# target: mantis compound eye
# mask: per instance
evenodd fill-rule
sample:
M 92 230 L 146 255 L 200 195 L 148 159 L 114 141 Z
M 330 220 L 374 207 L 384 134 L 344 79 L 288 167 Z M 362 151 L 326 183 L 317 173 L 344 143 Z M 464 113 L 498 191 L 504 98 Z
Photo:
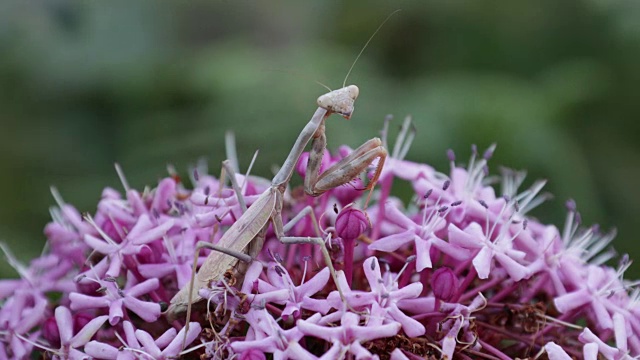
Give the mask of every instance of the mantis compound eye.
M 350 85 L 345 88 L 352 99 L 354 101 L 356 100 L 359 95 L 359 88 L 355 85 Z

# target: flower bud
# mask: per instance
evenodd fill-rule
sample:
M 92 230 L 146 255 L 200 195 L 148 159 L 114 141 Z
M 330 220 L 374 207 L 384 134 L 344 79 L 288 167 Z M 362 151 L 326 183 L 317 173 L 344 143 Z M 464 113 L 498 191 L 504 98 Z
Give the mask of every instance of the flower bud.
M 264 352 L 253 348 L 242 352 L 237 359 L 242 360 L 262 360 L 266 359 Z
M 42 329 L 42 334 L 43 338 L 47 341 L 52 348 L 56 348 L 60 347 L 60 336 L 58 327 L 56 321 L 55 317 L 51 316 L 45 320 Z
M 341 210 L 336 219 L 335 223 L 335 227 L 337 235 L 344 240 L 353 240 L 359 237 L 369 226 L 369 222 L 365 213 L 351 206 L 347 206 Z
M 73 328 L 75 333 L 76 333 L 82 330 L 91 320 L 95 318 L 95 316 L 91 316 L 90 314 L 84 313 L 80 313 L 73 316 Z
M 458 289 L 458 280 L 455 274 L 451 269 L 446 267 L 442 267 L 437 270 L 433 273 L 431 283 L 434 294 L 436 298 L 442 301 L 447 302 L 451 301 L 455 295 Z

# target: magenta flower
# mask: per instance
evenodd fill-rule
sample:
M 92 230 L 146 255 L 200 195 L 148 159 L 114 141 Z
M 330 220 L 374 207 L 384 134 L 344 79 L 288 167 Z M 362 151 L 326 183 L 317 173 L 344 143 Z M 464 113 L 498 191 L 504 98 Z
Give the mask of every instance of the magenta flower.
M 580 286 L 574 291 L 560 296 L 554 299 L 554 303 L 556 307 L 562 314 L 588 305 L 597 319 L 597 326 L 603 329 L 613 329 L 613 320 L 610 312 L 615 311 L 617 307 L 615 303 L 616 298 L 613 296 L 619 291 L 624 291 L 624 286 L 618 282 L 618 278 L 601 267 L 593 266 L 589 266 L 585 269 L 586 273 Z
M 254 348 L 252 348 L 246 350 L 239 354 L 238 359 L 241 360 L 264 360 L 267 358 L 266 357 L 264 352 Z
M 334 313 L 328 316 L 323 319 L 317 314 L 306 320 L 298 320 L 296 326 L 303 334 L 320 338 L 332 344 L 331 349 L 322 357 L 325 359 L 332 359 L 337 358 L 347 353 L 351 353 L 357 358 L 361 359 L 368 358 L 376 358 L 367 350 L 362 345 L 362 343 L 376 339 L 385 338 L 397 334 L 401 326 L 400 323 L 392 322 L 383 324 L 377 323 L 370 326 L 365 325 L 363 326 L 359 325 L 360 320 L 360 316 L 351 312 L 344 312 L 341 317 L 339 326 L 325 326 L 331 317 L 331 323 L 337 320 L 335 315 L 339 315 L 339 313 Z M 375 319 L 378 314 L 372 313 L 370 319 Z
M 94 297 L 75 292 L 72 292 L 69 296 L 71 303 L 70 309 L 75 311 L 80 310 L 102 308 L 104 307 L 109 308 L 109 323 L 113 325 L 117 324 L 123 317 L 125 308 L 131 311 L 146 321 L 152 322 L 158 319 L 161 312 L 160 305 L 156 303 L 142 301 L 137 298 L 158 288 L 159 284 L 158 279 L 149 279 L 139 284 L 135 284 L 135 279 L 132 275 L 128 275 L 129 280 L 124 289 L 120 289 L 115 280 L 95 280 L 100 286 L 98 291 L 105 294 L 100 297 Z
M 85 243 L 97 252 L 107 256 L 102 261 L 108 261 L 109 266 L 105 276 L 114 277 L 119 277 L 121 270 L 123 261 L 125 256 L 131 256 L 139 254 L 145 245 L 155 240 L 161 239 L 174 224 L 173 220 L 169 220 L 157 226 L 154 225 L 146 214 L 143 214 L 138 220 L 130 231 L 119 244 L 96 225 L 95 226 L 102 237 L 102 239 L 92 235 L 85 235 Z M 94 224 L 96 223 L 89 217 L 88 222 Z
M 258 280 L 258 292 L 265 293 L 276 291 L 279 289 L 288 289 L 288 297 L 281 302 L 285 305 L 281 315 L 286 322 L 291 315 L 295 321 L 299 319 L 303 310 L 308 310 L 322 314 L 325 314 L 332 308 L 327 301 L 312 298 L 311 297 L 326 287 L 330 276 L 328 268 L 325 268 L 307 281 L 297 286 L 294 283 L 287 271 L 278 264 L 271 262 L 267 271 L 268 283 L 263 281 Z
M 192 343 L 199 335 L 201 331 L 200 323 L 195 322 L 191 323 L 185 338 L 186 327 L 184 327 L 178 332 L 173 328 L 168 329 L 168 330 L 155 340 L 148 332 L 138 329 L 135 333 L 136 337 L 142 346 L 142 350 L 152 358 L 159 360 L 166 360 L 173 359 L 179 355 L 182 349 L 183 340 L 186 345 Z
M 445 228 L 447 223 L 444 218 L 450 209 L 439 206 L 439 200 L 435 207 L 428 211 L 426 205 L 424 209 L 423 215 L 420 219 L 421 223 L 417 224 L 395 207 L 389 206 L 386 210 L 386 218 L 401 228 L 407 230 L 398 232 L 382 238 L 369 245 L 369 249 L 378 251 L 391 252 L 395 251 L 402 246 L 413 241 L 417 259 L 416 270 L 421 271 L 427 268 L 432 268 L 432 247 L 458 260 L 465 260 L 469 255 L 465 249 L 447 242 L 438 237 L 436 233 L 440 232 Z
M 4 358 L 22 358 L 27 356 L 33 350 L 33 337 L 37 337 L 39 333 L 35 331 L 33 336 L 22 337 L 37 326 L 42 323 L 46 315 L 46 310 L 47 302 L 45 298 L 33 295 L 35 294 L 28 290 L 19 289 L 15 291 L 14 296 L 5 302 L 0 310 L 0 354 L 4 354 Z
M 54 254 L 46 255 L 36 259 L 31 262 L 29 267 L 26 267 L 16 259 L 5 244 L 0 242 L 0 248 L 4 253 L 8 262 L 16 271 L 19 275 L 21 279 L 11 280 L 0 280 L 0 300 L 9 297 L 16 291 L 20 289 L 29 289 L 40 296 L 44 296 L 47 292 L 67 292 L 74 291 L 76 287 L 70 275 L 74 265 L 65 258 Z
M 84 349 L 87 355 L 97 358 L 113 360 L 119 359 L 130 360 L 136 359 L 137 355 L 141 353 L 142 347 L 136 337 L 135 329 L 130 321 L 123 321 L 122 328 L 125 336 L 118 335 L 121 342 L 120 346 L 117 347 L 110 344 L 94 340 L 91 341 L 86 344 Z
M 628 354 L 626 332 L 623 327 L 618 327 L 615 335 L 616 341 L 616 347 L 611 346 L 603 341 L 588 328 L 585 328 L 579 336 L 579 340 L 585 344 L 585 348 L 590 345 L 589 350 L 589 356 L 587 356 L 587 352 L 585 349 L 585 358 L 590 357 L 595 358 L 595 355 L 601 354 L 608 359 L 622 359 L 629 358 Z
M 161 312 L 179 290 L 190 284 L 193 263 L 200 266 L 212 250 L 205 250 L 194 260 L 194 250 L 199 242 L 216 243 L 270 185 L 272 180 L 237 174 L 237 191 L 209 174 L 203 162 L 190 171 L 191 184 L 184 184 L 174 169 L 156 184 L 139 191 L 130 187 L 120 166 L 116 167 L 124 192 L 108 187 L 101 193 L 95 211 L 82 215 L 53 188 L 56 206 L 51 209 L 52 222 L 45 227 L 48 244 L 42 256 L 23 266 L 1 242 L 0 248 L 20 278 L 0 280 L 0 359 L 45 356 L 54 358 L 151 359 L 197 358 L 276 359 L 368 359 L 477 358 L 622 359 L 640 356 L 640 286 L 624 276 L 632 261 L 623 255 L 616 270 L 606 264 L 616 256 L 610 244 L 616 232 L 601 232 L 597 226 L 583 226 L 574 201 L 566 203 L 569 210 L 564 228 L 542 223 L 529 214 L 550 197 L 542 191 L 546 181 L 537 181 L 525 187 L 525 172 L 503 169 L 495 176 L 488 170 L 495 144 L 481 154 L 474 145 L 468 165 L 457 164 L 454 152 L 449 150 L 450 169 L 446 176 L 430 166 L 404 159 L 416 133 L 407 117 L 384 165 L 369 205 L 360 178 L 315 198 L 306 197 L 300 188 L 285 192 L 281 213 L 284 226 L 291 218 L 301 221 L 284 229 L 288 237 L 322 237 L 336 272 L 336 285 L 318 245 L 281 243 L 270 226 L 264 232 L 265 244 L 250 264 L 240 262 L 221 274 L 211 274 L 195 291 L 204 300 L 194 305 L 188 325 L 183 314 Z M 335 156 L 325 152 L 321 168 L 328 168 L 353 151 L 344 145 Z M 394 182 L 408 182 L 412 195 L 408 202 L 395 197 Z M 305 176 L 305 156 L 297 164 L 299 173 Z M 387 147 L 388 118 L 381 135 Z
M 92 341 L 85 345 L 86 354 L 101 359 L 138 359 L 142 353 L 147 358 L 161 360 L 166 360 L 173 359 L 179 356 L 183 340 L 188 344 L 192 343 L 197 337 L 201 330 L 200 324 L 196 322 L 191 322 L 186 338 L 184 336 L 186 329 L 184 327 L 179 333 L 173 328 L 171 328 L 154 340 L 150 334 L 140 329 L 134 330 L 133 326 L 130 322 L 124 321 L 124 327 L 126 341 L 121 348 L 117 348 L 108 344 L 96 341 Z
M 507 227 L 503 225 L 501 228 L 506 230 L 499 232 L 496 238 L 492 238 L 492 233 L 486 233 L 489 231 L 483 231 L 480 225 L 476 223 L 471 223 L 463 230 L 452 224 L 449 227 L 449 241 L 454 244 L 474 252 L 472 263 L 480 279 L 487 279 L 491 271 L 494 259 L 504 268 L 514 281 L 518 281 L 531 277 L 530 270 L 523 263 L 527 254 L 513 248 L 513 237 L 506 231 Z
M 61 359 L 84 359 L 87 357 L 80 348 L 90 341 L 91 339 L 107 320 L 108 316 L 100 316 L 95 318 L 88 323 L 79 331 L 74 335 L 72 316 L 70 310 L 62 306 L 55 309 L 55 317 L 60 337 L 60 343 L 61 345 L 59 350 L 50 350 L 55 356 Z
M 367 218 L 365 213 L 348 205 L 339 213 L 335 221 L 335 226 L 337 235 L 344 240 L 356 240 L 369 226 L 369 221 Z
M 252 340 L 239 341 L 235 342 L 230 345 L 231 349 L 238 353 L 244 353 L 253 349 L 274 354 L 274 358 L 283 359 L 289 358 L 302 359 L 310 359 L 315 358 L 310 353 L 301 346 L 299 342 L 304 336 L 301 330 L 297 327 L 287 330 L 282 329 L 277 323 L 273 317 L 264 310 L 253 310 L 246 316 L 246 320 L 252 327 L 253 333 Z
M 446 313 L 447 317 L 441 325 L 442 331 L 447 334 L 441 339 L 442 353 L 448 358 L 452 358 L 456 347 L 459 343 L 464 344 L 470 344 L 474 347 L 479 348 L 476 336 L 470 329 L 473 319 L 472 314 L 486 305 L 486 301 L 482 296 L 478 296 L 467 306 L 459 304 L 443 304 L 442 311 Z

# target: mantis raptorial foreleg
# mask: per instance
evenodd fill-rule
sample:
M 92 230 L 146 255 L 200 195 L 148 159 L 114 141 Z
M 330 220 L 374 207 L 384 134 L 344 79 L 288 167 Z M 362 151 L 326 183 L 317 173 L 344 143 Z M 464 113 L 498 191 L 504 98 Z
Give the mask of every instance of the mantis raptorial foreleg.
M 327 191 L 342 185 L 346 183 L 364 171 L 373 163 L 375 159 L 379 160 L 372 178 L 366 186 L 359 190 L 372 190 L 379 177 L 387 155 L 387 152 L 379 138 L 373 138 L 364 143 L 350 154 L 333 165 L 320 175 L 317 171 L 321 163 L 316 159 L 311 160 L 311 155 L 305 179 L 305 192 L 310 195 L 314 196 L 318 196 Z M 365 207 L 369 203 L 371 192 L 366 200 Z M 318 140 L 319 143 L 327 140 Z

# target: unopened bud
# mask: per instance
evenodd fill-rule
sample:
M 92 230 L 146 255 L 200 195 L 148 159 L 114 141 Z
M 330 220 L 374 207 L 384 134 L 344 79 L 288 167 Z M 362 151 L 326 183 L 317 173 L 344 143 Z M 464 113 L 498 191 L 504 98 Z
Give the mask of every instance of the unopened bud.
M 77 333 L 81 331 L 94 317 L 89 314 L 85 313 L 79 313 L 73 316 L 73 328 L 75 333 Z
M 365 213 L 351 206 L 347 206 L 341 210 L 336 219 L 335 226 L 337 235 L 344 240 L 353 240 L 359 237 L 369 226 L 369 222 Z
M 58 327 L 55 318 L 52 316 L 44 321 L 42 328 L 42 335 L 44 339 L 48 341 L 51 346 L 56 348 L 60 346 L 60 336 Z
M 265 360 L 266 358 L 264 352 L 254 348 L 251 348 L 245 351 L 244 351 L 238 356 L 238 360 Z
M 441 301 L 448 302 L 453 299 L 458 289 L 458 280 L 455 274 L 451 269 L 446 267 L 442 267 L 433 273 L 431 283 L 434 294 L 435 297 Z

